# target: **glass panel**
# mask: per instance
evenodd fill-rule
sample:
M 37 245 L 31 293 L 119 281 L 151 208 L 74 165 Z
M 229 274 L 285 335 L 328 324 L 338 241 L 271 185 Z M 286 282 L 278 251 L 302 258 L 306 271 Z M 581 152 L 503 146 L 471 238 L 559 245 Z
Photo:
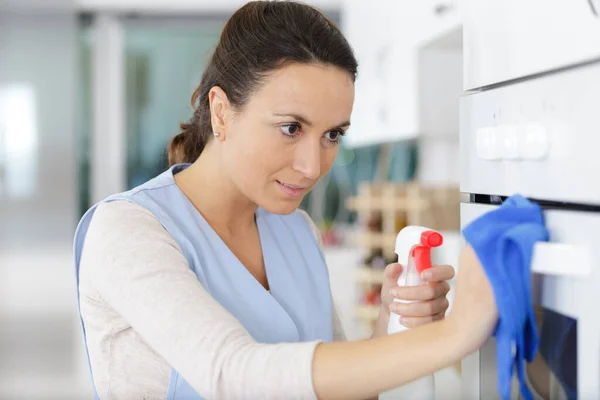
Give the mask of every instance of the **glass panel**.
M 577 324 L 576 320 L 553 311 L 544 309 L 536 306 L 536 319 L 540 337 L 540 347 L 537 356 L 527 369 L 527 374 L 530 386 L 540 399 L 549 400 L 577 400 Z
M 527 365 L 526 375 L 529 386 L 533 393 L 535 400 L 577 400 L 577 321 L 572 318 L 539 306 L 535 306 L 535 313 L 540 342 L 539 350 L 533 362 Z M 481 399 L 500 400 L 497 388 L 495 342 L 493 338 L 482 350 L 480 354 L 480 377 Z M 522 400 L 516 378 L 513 378 L 511 399 Z
M 204 68 L 218 40 L 224 19 L 216 19 L 212 21 L 200 20 L 195 23 L 187 21 L 181 24 L 158 20 L 148 22 L 130 21 L 125 24 L 126 62 L 127 183 L 129 188 L 136 186 L 164 171 L 168 166 L 166 149 L 171 138 L 178 133 L 179 123 L 190 118 L 192 111 L 190 103 L 191 95 L 199 83 Z

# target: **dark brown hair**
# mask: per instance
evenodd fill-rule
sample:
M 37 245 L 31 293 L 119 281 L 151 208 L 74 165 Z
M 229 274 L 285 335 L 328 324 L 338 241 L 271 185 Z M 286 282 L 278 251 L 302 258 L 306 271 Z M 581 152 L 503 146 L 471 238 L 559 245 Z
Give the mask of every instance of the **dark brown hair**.
M 318 10 L 310 6 L 292 1 L 252 1 L 243 6 L 232 15 L 225 25 L 215 50 L 203 74 L 200 84 L 194 92 L 191 100 L 192 106 L 195 110 L 189 121 L 180 124 L 181 132 L 173 138 L 169 146 L 169 165 L 185 162 L 192 163 L 197 159 L 212 136 L 211 119 L 208 94 L 212 87 L 218 86 L 226 93 L 230 103 L 238 110 L 242 107 L 267 73 L 291 63 L 320 63 L 336 66 L 348 72 L 354 81 L 357 71 L 357 62 L 350 46 L 338 28 Z

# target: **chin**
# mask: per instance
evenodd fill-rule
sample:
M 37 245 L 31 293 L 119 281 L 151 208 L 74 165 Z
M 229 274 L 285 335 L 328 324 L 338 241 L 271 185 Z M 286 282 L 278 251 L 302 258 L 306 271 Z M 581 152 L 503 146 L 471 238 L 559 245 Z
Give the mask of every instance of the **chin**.
M 291 214 L 297 210 L 301 203 L 302 199 L 291 201 L 290 200 L 284 201 L 280 200 L 276 201 L 265 202 L 264 204 L 260 204 L 260 207 L 272 214 L 283 215 L 287 215 Z

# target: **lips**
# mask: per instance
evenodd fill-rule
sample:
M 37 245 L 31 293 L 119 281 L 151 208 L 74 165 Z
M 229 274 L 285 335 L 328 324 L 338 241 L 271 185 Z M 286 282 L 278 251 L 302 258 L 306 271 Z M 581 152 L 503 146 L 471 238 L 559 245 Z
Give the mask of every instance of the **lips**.
M 306 193 L 307 187 L 303 186 L 295 185 L 278 181 L 277 180 L 277 185 L 286 197 L 290 198 L 295 199 L 302 197 Z
M 278 181 L 276 181 L 280 184 L 291 189 L 298 190 L 305 190 L 306 188 L 307 187 L 295 185 L 285 183 Z

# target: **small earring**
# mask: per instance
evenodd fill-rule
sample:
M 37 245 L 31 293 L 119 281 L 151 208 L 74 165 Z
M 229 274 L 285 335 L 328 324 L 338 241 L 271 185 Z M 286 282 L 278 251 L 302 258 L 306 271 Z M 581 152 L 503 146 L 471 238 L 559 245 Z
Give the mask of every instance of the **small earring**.
M 217 132 L 213 132 L 213 134 L 215 137 L 219 137 L 220 135 L 221 134 Z

